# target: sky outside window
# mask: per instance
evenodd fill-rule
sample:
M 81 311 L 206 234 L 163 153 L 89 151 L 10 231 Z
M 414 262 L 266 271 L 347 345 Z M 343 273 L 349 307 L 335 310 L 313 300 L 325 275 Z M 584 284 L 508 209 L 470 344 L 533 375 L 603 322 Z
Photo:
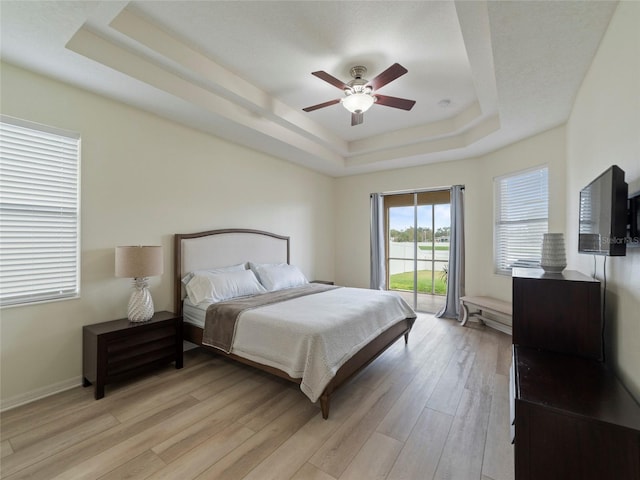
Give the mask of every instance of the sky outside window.
M 407 206 L 405 207 L 393 207 L 391 216 L 389 215 L 390 229 L 401 231 L 414 226 L 414 206 Z M 448 204 L 435 205 L 435 222 L 436 230 L 441 227 L 445 227 L 450 226 L 450 205 Z M 418 222 L 420 226 L 427 226 L 430 228 L 431 224 L 430 217 L 428 222 L 424 223 L 423 217 L 419 214 Z

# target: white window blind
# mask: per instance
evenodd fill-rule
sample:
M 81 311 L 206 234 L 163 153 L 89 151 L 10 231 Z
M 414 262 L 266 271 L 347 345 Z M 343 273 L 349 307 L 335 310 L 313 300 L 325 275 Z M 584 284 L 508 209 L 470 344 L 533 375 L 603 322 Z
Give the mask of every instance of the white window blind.
M 77 296 L 79 292 L 79 162 L 80 142 L 79 135 L 60 131 L 52 128 L 3 116 L 0 119 L 0 305 L 11 305 L 45 301 Z
M 541 254 L 543 235 L 548 229 L 548 168 L 545 167 L 512 175 L 500 177 L 494 180 L 495 196 L 495 224 L 494 235 L 495 257 L 495 267 L 496 273 L 511 274 L 512 267 L 525 266 L 539 266 Z

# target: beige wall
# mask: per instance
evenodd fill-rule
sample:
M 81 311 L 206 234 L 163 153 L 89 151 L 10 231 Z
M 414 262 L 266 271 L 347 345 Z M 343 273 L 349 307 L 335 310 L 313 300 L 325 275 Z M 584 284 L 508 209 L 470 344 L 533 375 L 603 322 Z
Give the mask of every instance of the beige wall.
M 578 93 L 567 127 L 567 205 L 568 257 L 569 267 L 589 274 L 593 273 L 594 256 L 577 254 L 578 197 L 579 190 L 614 163 L 625 171 L 630 193 L 640 191 L 640 28 L 640 2 L 620 2 L 590 69 Z M 606 343 L 608 360 L 614 364 L 621 378 L 636 398 L 640 399 L 640 248 L 628 249 L 626 257 L 611 257 L 606 260 L 607 287 L 606 294 Z M 597 257 L 597 278 L 603 280 L 604 257 Z
M 419 189 L 464 184 L 465 190 L 466 293 L 473 295 L 490 295 L 507 301 L 511 301 L 511 277 L 494 274 L 493 259 L 493 178 L 506 174 L 545 164 L 549 166 L 550 190 L 550 212 L 549 231 L 564 232 L 565 218 L 565 127 L 559 127 L 481 157 L 404 169 L 340 178 L 336 180 L 336 280 L 341 284 L 362 287 L 369 287 L 369 194 L 375 192 L 386 192 L 411 189 Z
M 81 375 L 82 325 L 125 317 L 130 280 L 114 278 L 114 246 L 126 244 L 163 244 L 166 273 L 150 280 L 156 310 L 172 309 L 172 233 L 230 227 L 257 228 L 291 236 L 292 263 L 298 264 L 307 276 L 315 278 L 333 278 L 333 179 L 289 163 L 184 127 L 161 118 L 8 65 L 2 64 L 2 113 L 78 132 L 82 134 L 81 249 L 81 299 L 21 307 L 6 308 L 1 311 L 1 351 L 2 407 L 79 382 Z

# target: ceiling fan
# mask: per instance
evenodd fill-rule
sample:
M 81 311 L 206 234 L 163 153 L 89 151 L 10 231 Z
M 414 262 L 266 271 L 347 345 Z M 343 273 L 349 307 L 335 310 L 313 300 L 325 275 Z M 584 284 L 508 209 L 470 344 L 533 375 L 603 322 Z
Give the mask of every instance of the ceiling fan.
M 367 70 L 364 66 L 355 66 L 349 71 L 354 80 L 345 83 L 323 71 L 312 72 L 313 75 L 343 90 L 345 97 L 328 101 L 320 104 L 304 108 L 305 113 L 340 103 L 351 113 L 351 126 L 363 124 L 363 114 L 375 103 L 386 106 L 407 110 L 411 110 L 416 101 L 401 98 L 382 95 L 375 93 L 378 89 L 405 74 L 409 71 L 399 64 L 395 63 L 370 81 L 364 78 Z

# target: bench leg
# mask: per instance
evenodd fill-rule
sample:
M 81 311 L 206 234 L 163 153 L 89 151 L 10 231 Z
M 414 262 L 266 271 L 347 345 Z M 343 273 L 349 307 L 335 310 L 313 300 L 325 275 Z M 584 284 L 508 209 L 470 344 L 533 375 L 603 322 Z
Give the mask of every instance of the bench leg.
M 462 315 L 462 318 L 460 319 L 459 320 L 462 326 L 465 326 L 468 320 L 469 316 L 468 308 L 467 307 L 463 301 L 461 299 L 460 304 L 460 315 Z

